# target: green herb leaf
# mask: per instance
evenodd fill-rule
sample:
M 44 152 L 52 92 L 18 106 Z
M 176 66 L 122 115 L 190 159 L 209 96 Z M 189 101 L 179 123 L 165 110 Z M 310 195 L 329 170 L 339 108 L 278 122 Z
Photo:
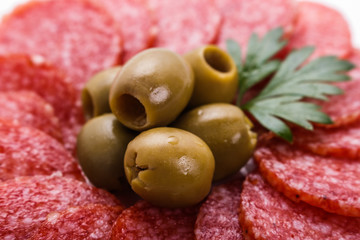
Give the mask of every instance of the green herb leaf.
M 286 45 L 286 41 L 281 39 L 283 35 L 283 31 L 282 28 L 277 28 L 270 31 L 260 40 L 256 34 L 252 34 L 249 41 L 246 58 L 244 63 L 242 63 L 242 53 L 240 48 L 238 44 L 233 40 L 229 40 L 226 42 L 227 46 L 227 50 L 234 60 L 236 64 L 238 72 L 239 86 L 238 101 L 239 105 L 245 92 L 257 83 L 261 81 L 276 71 L 279 66 L 280 62 L 277 60 L 268 60 L 276 54 Z
M 227 47 L 230 54 L 236 63 L 239 77 L 239 89 L 238 104 L 242 109 L 251 113 L 261 125 L 288 141 L 292 142 L 292 133 L 285 121 L 295 124 L 309 130 L 313 129 L 311 122 L 327 124 L 331 124 L 332 122 L 329 116 L 322 112 L 319 106 L 315 104 L 302 101 L 305 97 L 314 99 L 327 100 L 327 95 L 332 95 L 343 94 L 342 90 L 334 85 L 329 84 L 329 82 L 335 82 L 346 81 L 350 79 L 345 73 L 355 67 L 348 61 L 338 59 L 333 56 L 325 56 L 306 63 L 307 60 L 314 51 L 314 47 L 305 47 L 299 50 L 291 52 L 283 62 L 270 59 L 285 46 L 286 42 L 281 39 L 283 32 L 281 28 L 277 28 L 266 34 L 264 38 L 260 40 L 257 35 L 253 34 L 250 39 L 248 46 L 246 59 L 243 63 L 241 60 L 241 50 L 237 43 L 231 40 L 227 41 Z M 243 105 L 240 105 L 244 93 L 253 86 L 266 78 L 273 73 L 275 73 L 266 86 L 258 95 Z

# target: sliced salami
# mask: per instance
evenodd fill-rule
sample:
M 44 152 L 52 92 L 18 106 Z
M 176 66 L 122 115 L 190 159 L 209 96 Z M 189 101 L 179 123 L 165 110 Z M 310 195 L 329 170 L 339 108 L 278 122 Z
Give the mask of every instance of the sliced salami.
M 293 33 L 288 46 L 288 50 L 295 49 L 310 45 L 317 47 L 312 57 L 313 58 L 325 55 L 334 55 L 343 58 L 349 56 L 352 50 L 351 37 L 350 30 L 347 22 L 339 12 L 333 9 L 318 3 L 308 2 L 298 2 L 297 14 Z
M 83 206 L 72 207 L 60 212 L 54 212 L 50 213 L 34 235 L 29 240 L 51 240 L 55 239 L 60 240 L 80 240 L 89 239 L 110 240 L 111 234 L 111 227 L 123 209 L 121 206 L 110 206 L 99 204 L 91 204 Z
M 18 7 L 4 19 L 0 29 L 0 53 L 4 54 L 13 53 L 26 53 L 32 55 L 40 55 L 64 71 L 69 76 L 72 83 L 76 89 L 81 90 L 85 82 L 94 74 L 99 71 L 119 63 L 121 51 L 122 52 L 120 32 L 117 25 L 108 12 L 93 3 L 92 0 L 52 0 L 48 1 L 31 1 L 23 5 Z
M 101 2 L 102 6 L 106 8 L 116 21 L 121 27 L 122 34 L 125 41 L 123 46 L 124 50 L 123 61 L 125 62 L 137 53 L 151 46 L 154 42 L 156 35 L 155 19 L 149 8 L 147 6 L 146 0 L 106 0 Z
M 79 206 L 94 203 L 115 206 L 119 205 L 118 200 L 111 194 L 103 190 L 92 187 L 83 182 L 56 175 L 51 176 L 45 176 L 23 177 L 0 183 L 0 210 L 1 214 L 0 221 L 0 235 L 1 239 L 27 239 L 33 235 L 49 213 L 63 210 L 71 206 Z
M 359 196 L 360 182 L 360 161 L 341 158 L 329 157 L 324 157 L 300 150 L 296 147 L 276 139 L 272 139 L 258 147 L 254 155 L 255 159 L 259 166 L 260 171 L 266 180 L 276 189 L 281 192 L 294 201 L 303 201 L 309 204 L 323 209 L 329 212 L 347 216 L 360 217 L 360 200 Z
M 77 93 L 65 80 L 66 78 L 64 74 L 54 67 L 36 58 L 32 58 L 22 55 L 13 55 L 11 56 L 0 56 L 0 91 L 7 91 L 30 90 L 35 92 L 52 105 L 55 111 L 55 115 L 59 118 L 60 124 L 62 128 L 62 133 L 65 147 L 72 152 L 75 148 L 76 142 L 76 137 L 84 120 L 81 108 L 76 104 Z
M 214 0 L 202 0 L 180 1 L 156 0 L 148 0 L 157 20 L 158 33 L 155 42 L 155 46 L 160 47 L 165 47 L 182 54 L 193 49 L 201 46 L 205 44 L 215 43 L 217 37 L 219 32 L 221 21 L 221 12 L 215 7 Z
M 336 83 L 335 85 L 341 88 L 345 93 L 341 95 L 331 96 L 328 101 L 316 101 L 316 104 L 322 106 L 322 110 L 330 116 L 334 123 L 329 125 L 320 125 L 323 127 L 330 128 L 337 127 L 350 124 L 356 122 L 360 120 L 360 51 L 356 49 L 348 60 L 355 64 L 356 68 L 350 72 L 351 81 Z
M 11 91 L 9 92 L 0 92 L 0 119 L 8 121 L 13 121 L 19 123 L 19 124 L 33 127 L 43 131 L 61 142 L 62 142 L 62 134 L 58 119 L 55 115 L 53 107 L 36 93 L 31 91 Z
M 240 201 L 240 196 L 242 183 L 242 179 L 237 179 L 228 183 L 217 186 L 213 188 L 210 194 L 200 208 L 195 225 L 195 235 L 197 240 L 225 239 L 232 240 L 239 240 L 244 239 L 242 233 L 241 227 L 238 220 L 238 209 Z
M 161 208 L 153 206 L 142 200 L 131 207 L 123 211 L 118 218 L 115 223 L 112 230 L 112 239 L 140 240 L 143 239 L 162 239 L 173 240 L 194 239 L 194 226 L 198 209 L 197 207 L 172 209 L 168 208 Z
M 343 158 L 356 159 L 360 159 L 360 121 L 351 125 L 338 128 L 326 129 L 316 127 L 314 131 L 309 131 L 301 129 L 297 129 L 293 130 L 294 136 L 294 143 L 302 148 L 310 151 L 317 154 L 325 156 L 330 156 Z
M 243 186 L 243 190 L 241 194 L 240 213 L 239 219 L 245 235 L 247 239 L 271 239 L 275 240 L 290 239 L 321 239 L 336 240 L 340 239 L 347 240 L 354 240 L 360 238 L 360 218 L 346 217 L 334 214 L 328 213 L 318 208 L 313 207 L 304 203 L 294 203 L 275 190 L 263 180 L 259 174 L 253 174 L 248 176 Z
M 84 180 L 79 165 L 66 149 L 57 141 L 43 132 L 34 128 L 22 126 L 14 123 L 0 121 L 0 180 L 3 181 L 20 176 L 47 175 L 50 175 L 55 172 L 60 171 L 66 176 L 81 180 Z
M 232 39 L 236 41 L 244 48 L 245 48 L 252 33 L 256 33 L 261 36 L 270 30 L 277 27 L 283 27 L 286 36 L 292 32 L 293 22 L 295 15 L 295 6 L 293 0 L 270 0 L 266 1 L 258 0 L 240 0 L 236 1 L 230 0 L 216 0 L 217 9 L 221 9 L 224 19 L 218 40 L 218 44 L 224 47 L 227 39 Z

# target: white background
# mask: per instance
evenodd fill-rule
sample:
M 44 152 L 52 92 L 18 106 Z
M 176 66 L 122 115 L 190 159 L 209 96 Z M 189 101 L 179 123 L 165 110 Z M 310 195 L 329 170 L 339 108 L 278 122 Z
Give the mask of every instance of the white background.
M 322 3 L 334 8 L 338 9 L 344 16 L 348 20 L 351 30 L 353 39 L 353 43 L 356 47 L 360 48 L 360 1 L 356 0 L 312 0 L 310 1 L 318 2 Z M 26 2 L 28 0 L 0 0 L 0 16 L 9 12 L 15 6 L 20 3 Z

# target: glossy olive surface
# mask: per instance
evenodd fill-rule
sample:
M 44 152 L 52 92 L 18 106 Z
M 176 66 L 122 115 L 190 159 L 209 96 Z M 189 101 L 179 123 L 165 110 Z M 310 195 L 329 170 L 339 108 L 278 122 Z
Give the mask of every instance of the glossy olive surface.
M 194 107 L 210 103 L 220 102 L 224 102 L 228 103 L 232 101 L 236 93 L 238 84 L 238 79 L 236 65 L 230 56 L 224 51 L 218 47 L 213 45 L 206 45 L 184 54 L 184 58 L 188 61 L 192 68 L 194 73 L 195 84 L 192 97 L 189 104 Z
M 165 207 L 181 207 L 193 205 L 204 199 L 210 191 L 212 179 L 214 171 L 214 158 L 209 148 L 204 141 L 192 133 L 179 129 L 173 128 L 162 127 L 151 129 L 143 132 L 137 136 L 134 140 L 129 143 L 125 156 L 125 170 L 126 176 L 133 190 L 141 197 L 155 205 Z
M 215 104 L 210 104 L 198 107 L 182 115 L 172 126 L 189 131 L 197 135 L 207 143 L 214 155 L 215 159 L 215 167 L 214 180 L 220 180 L 238 171 L 248 161 L 252 154 L 256 144 L 257 138 L 256 134 L 251 131 L 252 124 L 240 109 L 234 105 L 222 103 Z
M 124 65 L 122 70 L 113 83 L 110 93 L 110 106 L 112 111 L 120 121 L 126 126 L 134 130 L 142 131 L 153 127 L 166 126 L 176 118 L 186 106 L 192 94 L 194 82 L 192 71 L 187 62 L 179 55 L 169 50 L 158 48 L 152 48 L 144 51 L 136 55 Z
M 83 127 L 78 137 L 77 146 L 77 156 L 82 169 L 87 177 L 95 186 L 109 190 L 123 190 L 128 184 L 125 177 L 124 168 L 124 157 L 127 144 L 136 136 L 135 132 L 128 129 L 119 122 L 113 114 L 105 114 L 103 115 L 89 120 Z
M 94 75 L 85 85 L 81 93 L 81 99 L 84 113 L 87 120 L 105 113 L 111 113 L 109 102 L 109 96 L 110 88 L 117 74 L 120 72 L 121 68 L 120 66 L 104 70 Z

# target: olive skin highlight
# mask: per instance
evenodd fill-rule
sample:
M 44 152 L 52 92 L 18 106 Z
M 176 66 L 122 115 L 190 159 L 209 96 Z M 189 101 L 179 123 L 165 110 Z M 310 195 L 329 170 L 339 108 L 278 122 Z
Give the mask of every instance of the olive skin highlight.
M 180 129 L 164 127 L 150 129 L 143 132 L 130 142 L 126 151 L 124 163 L 125 173 L 128 181 L 135 192 L 144 199 L 155 205 L 163 207 L 184 207 L 194 205 L 198 203 L 204 199 L 210 191 L 214 169 L 214 158 L 211 151 L 205 142 L 195 135 L 189 132 Z
M 141 131 L 156 127 L 165 126 L 172 122 L 183 110 L 186 106 L 192 94 L 194 84 L 193 73 L 187 62 L 179 55 L 169 50 L 158 48 L 152 48 L 144 51 L 136 55 L 123 66 L 122 70 L 115 80 L 111 88 L 109 97 L 110 105 L 112 111 L 122 124 L 134 130 Z
M 251 156 L 254 150 L 257 140 L 256 134 L 251 131 L 252 124 L 241 110 L 236 106 L 224 103 L 214 103 L 201 106 L 183 114 L 172 126 L 192 132 L 206 142 L 214 155 L 215 161 L 215 167 L 214 180 L 221 180 L 235 173 L 243 166 L 244 166 Z

